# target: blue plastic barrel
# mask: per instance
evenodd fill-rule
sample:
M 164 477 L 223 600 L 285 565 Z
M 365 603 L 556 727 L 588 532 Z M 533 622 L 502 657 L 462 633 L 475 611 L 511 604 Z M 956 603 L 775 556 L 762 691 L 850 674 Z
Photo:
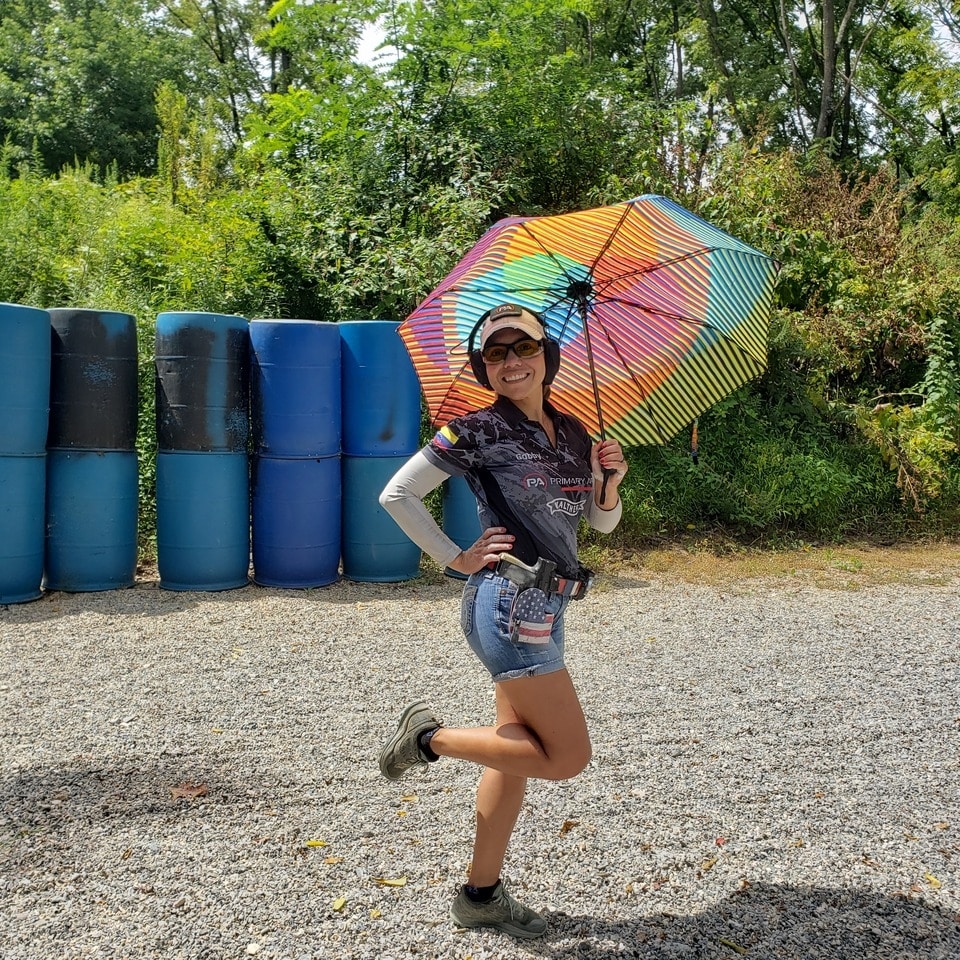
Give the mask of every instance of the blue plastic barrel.
M 249 340 L 248 321 L 243 317 L 210 313 L 159 313 L 156 323 L 156 414 L 158 450 L 178 452 L 246 452 L 249 433 Z
M 388 481 L 408 457 L 343 457 L 342 502 L 343 506 L 341 544 L 343 576 L 353 581 L 392 582 L 412 579 L 418 575 L 421 551 L 402 531 L 393 519 L 379 504 L 379 496 Z
M 476 497 L 463 477 L 452 476 L 445 482 L 442 497 L 442 527 L 447 536 L 464 550 L 473 545 L 482 533 L 479 520 Z M 446 567 L 445 574 L 458 579 L 466 579 L 465 575 Z
M 77 592 L 115 589 L 132 585 L 135 579 L 137 554 L 138 464 L 136 452 L 122 451 L 49 450 L 47 457 L 47 482 L 45 584 L 48 589 Z
M 0 456 L 0 604 L 16 603 L 35 599 L 40 596 L 43 571 L 46 454 L 31 456 Z
M 157 457 L 156 478 L 157 529 L 157 556 L 161 587 L 170 590 L 193 591 L 212 591 L 236 588 L 247 585 L 250 553 L 248 460 L 246 453 L 175 453 L 160 452 Z
M 419 382 L 409 356 L 397 331 L 398 323 L 391 321 L 340 322 L 342 389 L 342 450 L 345 455 L 375 457 L 409 455 L 419 449 L 421 398 Z
M 131 314 L 87 309 L 54 308 L 49 311 L 52 336 L 50 395 L 50 423 L 47 448 L 107 451 L 131 451 L 135 449 L 138 415 L 138 358 L 136 320 Z
M 339 455 L 341 438 L 341 407 L 340 334 L 336 324 L 304 320 L 278 320 L 256 319 L 250 322 L 250 357 L 251 429 L 254 451 L 273 457 L 323 457 Z
M 339 577 L 341 526 L 341 468 L 339 456 L 320 458 L 274 458 L 255 456 L 252 462 L 252 534 L 253 580 L 260 585 L 293 588 L 317 587 L 335 582 Z
M 0 456 L 40 456 L 46 451 L 50 398 L 51 337 L 49 313 L 44 310 L 8 303 L 0 303 Z

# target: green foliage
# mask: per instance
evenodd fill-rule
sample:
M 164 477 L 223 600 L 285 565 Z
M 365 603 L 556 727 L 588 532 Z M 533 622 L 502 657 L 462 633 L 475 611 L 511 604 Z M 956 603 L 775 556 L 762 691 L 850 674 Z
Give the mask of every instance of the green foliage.
M 960 267 L 957 66 L 928 27 L 933 6 L 860 4 L 835 53 L 849 53 L 855 84 L 824 90 L 826 51 L 806 29 L 798 7 L 579 0 L 397 0 L 385 20 L 393 52 L 378 69 L 355 61 L 361 26 L 388 5 L 357 0 L 344 4 L 208 0 L 7 0 L 0 16 L 0 299 L 44 306 L 92 305 L 137 315 L 141 352 L 140 437 L 144 536 L 153 529 L 153 318 L 165 309 L 336 320 L 405 316 L 499 216 L 585 208 L 648 192 L 665 193 L 781 261 L 766 374 L 700 418 L 700 464 L 692 463 L 684 436 L 661 448 L 633 449 L 617 543 L 716 525 L 746 538 L 788 533 L 829 539 L 862 532 L 954 528 L 960 511 Z M 807 6 L 815 22 L 827 8 Z
M 24 151 L 36 150 L 46 171 L 54 172 L 76 161 L 104 170 L 114 164 L 125 174 L 149 172 L 153 168 L 156 118 L 153 106 L 154 88 L 164 78 L 176 79 L 184 85 L 191 66 L 188 55 L 162 22 L 151 16 L 147 0 L 73 0 L 64 4 L 37 0 L 5 0 L 0 13 L 0 139 L 7 139 Z
M 858 410 L 858 424 L 863 434 L 877 446 L 884 461 L 896 474 L 897 484 L 905 501 L 919 514 L 925 512 L 931 502 L 940 496 L 949 481 L 950 459 L 957 451 L 956 443 L 942 435 L 934 418 L 923 408 L 879 404 L 870 411 Z

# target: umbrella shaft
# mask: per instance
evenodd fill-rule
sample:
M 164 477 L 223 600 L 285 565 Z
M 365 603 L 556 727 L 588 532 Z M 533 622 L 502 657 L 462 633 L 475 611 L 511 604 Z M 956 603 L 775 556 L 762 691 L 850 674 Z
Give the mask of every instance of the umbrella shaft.
M 584 335 L 588 364 L 599 426 L 600 440 L 605 439 L 605 429 L 601 406 L 599 387 L 596 372 L 588 323 L 588 307 L 586 297 L 581 295 L 578 299 L 578 310 L 580 314 Z M 604 498 L 601 494 L 601 503 Z

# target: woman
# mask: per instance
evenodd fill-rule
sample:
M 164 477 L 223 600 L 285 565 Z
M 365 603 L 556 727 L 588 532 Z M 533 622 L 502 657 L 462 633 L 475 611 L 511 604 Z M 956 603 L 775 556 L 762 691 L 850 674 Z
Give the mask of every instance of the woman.
M 628 469 L 616 440 L 593 443 L 578 420 L 555 409 L 547 400 L 548 386 L 560 365 L 559 350 L 539 316 L 515 304 L 503 304 L 482 316 L 470 339 L 471 361 L 479 382 L 496 393 L 493 405 L 451 421 L 390 480 L 379 500 L 407 535 L 439 564 L 467 575 L 461 603 L 461 622 L 467 640 L 495 681 L 496 722 L 492 727 L 459 729 L 442 726 L 427 705 L 419 701 L 407 707 L 379 755 L 383 775 L 396 780 L 412 767 L 447 757 L 470 761 L 485 767 L 477 793 L 475 844 L 467 883 L 459 889 L 450 912 L 455 922 L 462 927 L 492 927 L 516 937 L 534 938 L 547 931 L 544 919 L 506 893 L 500 876 L 507 846 L 521 807 L 528 777 L 555 780 L 576 777 L 591 759 L 591 746 L 583 712 L 563 659 L 563 615 L 570 601 L 585 594 L 591 574 L 578 563 L 576 530 L 581 516 L 596 529 L 608 533 L 618 524 L 622 509 L 617 489 Z M 464 476 L 478 500 L 482 535 L 465 551 L 448 539 L 423 505 L 423 498 L 450 476 Z M 480 347 L 473 350 L 478 329 Z

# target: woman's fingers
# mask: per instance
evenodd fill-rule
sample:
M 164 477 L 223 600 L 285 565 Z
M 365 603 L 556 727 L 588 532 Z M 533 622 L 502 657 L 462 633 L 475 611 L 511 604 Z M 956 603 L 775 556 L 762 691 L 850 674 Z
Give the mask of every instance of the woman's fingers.
M 515 538 L 508 533 L 505 527 L 493 527 L 485 530 L 475 545 L 479 547 L 482 555 L 485 559 L 487 563 L 493 554 L 498 555 L 511 549 Z
M 492 527 L 483 531 L 477 541 L 461 553 L 450 565 L 454 569 L 467 574 L 477 572 L 489 563 L 497 561 L 501 554 L 510 551 L 513 547 L 515 538 L 503 527 Z
M 619 480 L 626 474 L 628 467 L 621 447 L 618 441 L 611 439 L 598 442 L 594 447 L 592 460 L 594 460 L 593 467 L 598 467 L 604 471 L 612 471 Z

